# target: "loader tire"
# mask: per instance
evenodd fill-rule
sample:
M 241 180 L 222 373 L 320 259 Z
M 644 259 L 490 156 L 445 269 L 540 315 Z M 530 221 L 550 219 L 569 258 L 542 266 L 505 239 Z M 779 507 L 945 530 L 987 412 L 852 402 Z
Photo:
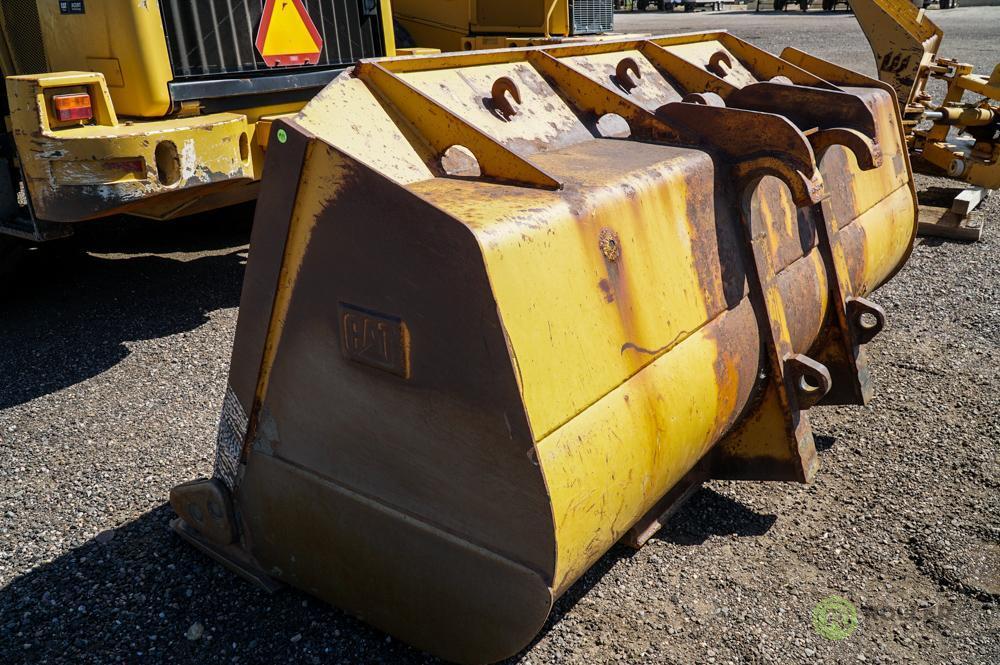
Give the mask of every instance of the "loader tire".
M 9 276 L 13 274 L 23 257 L 28 245 L 28 243 L 20 239 L 4 235 L 0 235 L 0 278 Z

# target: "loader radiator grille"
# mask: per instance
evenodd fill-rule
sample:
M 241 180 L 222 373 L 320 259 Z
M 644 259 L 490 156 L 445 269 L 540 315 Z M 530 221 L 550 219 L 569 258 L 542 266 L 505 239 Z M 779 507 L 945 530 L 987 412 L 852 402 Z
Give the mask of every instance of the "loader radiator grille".
M 160 0 L 170 59 L 175 78 L 270 72 L 292 73 L 304 70 L 351 65 L 358 59 L 385 55 L 385 47 L 381 25 L 381 4 L 375 0 L 302 0 L 323 41 L 319 62 L 314 65 L 290 68 L 268 68 L 256 48 L 255 43 L 265 0 Z
M 609 32 L 613 26 L 613 0 L 571 0 L 571 10 L 572 34 L 587 34 Z
M 35 0 L 0 0 L 0 12 L 2 12 L 2 26 L 5 39 L 9 47 L 16 72 L 4 72 L 4 75 L 42 73 L 48 69 L 43 47 L 38 11 Z

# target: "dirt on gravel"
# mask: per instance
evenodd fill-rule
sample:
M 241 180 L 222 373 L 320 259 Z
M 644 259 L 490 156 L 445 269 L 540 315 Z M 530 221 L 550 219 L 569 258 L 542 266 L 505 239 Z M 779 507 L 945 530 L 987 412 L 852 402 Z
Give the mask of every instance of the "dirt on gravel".
M 1000 434 L 1000 199 L 999 195 L 985 205 L 986 239 L 975 244 L 922 239 L 902 273 L 873 297 L 888 311 L 888 329 L 868 347 L 877 397 L 869 406 L 811 410 L 822 468 L 811 485 L 710 482 L 640 552 L 614 548 L 561 599 L 541 636 L 512 663 L 1000 663 L 1000 478 L 997 453 Z M 5 663 L 422 663 L 435 661 L 307 595 L 287 589 L 272 596 L 258 590 L 184 544 L 167 528 L 173 513 L 165 501 L 171 485 L 210 473 L 246 252 L 251 212 L 245 208 L 168 225 L 117 221 L 86 226 L 72 241 L 30 252 L 17 274 L 4 280 L 0 306 L 0 656 Z M 618 30 L 671 33 L 723 27 L 774 52 L 789 44 L 873 74 L 870 51 L 851 15 L 789 12 L 782 14 L 655 14 L 618 16 Z M 987 73 L 1000 58 L 1000 8 L 975 7 L 928 14 L 946 29 L 945 50 Z M 857 628 L 842 640 L 815 627 L 814 609 L 834 595 L 856 607 Z

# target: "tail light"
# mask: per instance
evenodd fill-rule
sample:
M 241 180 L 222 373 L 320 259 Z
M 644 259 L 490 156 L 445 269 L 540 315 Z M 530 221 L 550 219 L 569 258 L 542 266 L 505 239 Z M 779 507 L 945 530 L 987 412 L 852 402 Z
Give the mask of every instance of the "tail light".
M 87 93 L 75 93 L 69 94 L 56 95 L 52 97 L 53 105 L 57 119 L 61 122 L 77 120 L 88 120 L 93 117 L 93 113 L 90 95 Z

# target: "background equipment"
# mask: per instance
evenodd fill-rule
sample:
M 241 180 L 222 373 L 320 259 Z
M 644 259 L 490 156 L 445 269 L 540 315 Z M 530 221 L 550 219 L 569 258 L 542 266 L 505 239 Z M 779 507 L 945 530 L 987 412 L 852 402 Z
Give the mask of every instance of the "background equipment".
M 881 80 L 893 86 L 901 107 L 914 168 L 923 173 L 949 177 L 971 186 L 952 194 L 955 199 L 943 208 L 936 205 L 922 205 L 920 231 L 925 234 L 966 239 L 978 239 L 982 232 L 981 223 L 966 216 L 988 193 L 1000 187 L 1000 64 L 996 65 L 989 77 L 975 74 L 971 65 L 937 55 L 944 33 L 928 17 L 925 11 L 904 0 L 851 0 L 855 14 L 872 48 Z M 944 94 L 936 102 L 930 88 L 937 82 L 943 83 Z
M 196 2 L 109 0 L 101 2 L 0 2 L 0 67 L 7 78 L 6 92 L 0 99 L 8 124 L 0 142 L 0 234 L 38 241 L 68 234 L 74 223 L 124 212 L 154 219 L 168 219 L 255 198 L 270 122 L 279 115 L 296 111 L 346 67 L 360 58 L 394 54 L 393 35 L 388 1 L 330 0 L 311 2 L 307 12 L 301 0 L 250 2 L 231 0 Z

